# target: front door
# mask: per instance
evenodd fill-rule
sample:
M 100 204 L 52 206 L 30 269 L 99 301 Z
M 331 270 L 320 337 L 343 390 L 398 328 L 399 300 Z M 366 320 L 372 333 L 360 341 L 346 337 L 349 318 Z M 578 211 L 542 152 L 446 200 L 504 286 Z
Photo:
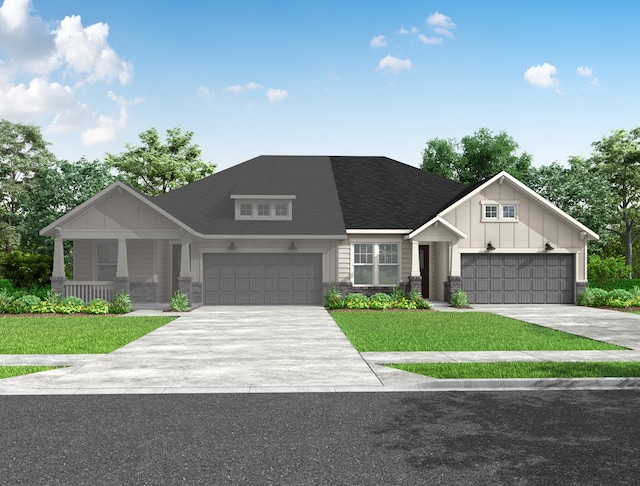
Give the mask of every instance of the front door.
M 429 267 L 429 245 L 420 245 L 419 250 L 420 272 L 422 284 L 422 296 L 427 299 L 429 298 L 429 272 L 430 274 Z

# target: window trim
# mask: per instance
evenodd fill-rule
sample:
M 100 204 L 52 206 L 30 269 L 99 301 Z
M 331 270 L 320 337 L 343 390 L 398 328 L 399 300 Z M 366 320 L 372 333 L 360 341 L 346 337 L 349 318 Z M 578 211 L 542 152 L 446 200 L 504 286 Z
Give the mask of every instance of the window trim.
M 352 283 L 354 287 L 383 287 L 392 288 L 400 284 L 402 271 L 401 267 L 402 263 L 402 241 L 395 240 L 377 240 L 359 239 L 351 242 L 351 273 Z M 361 244 L 373 245 L 372 252 L 372 283 L 368 284 L 356 283 L 355 276 L 356 266 L 361 265 L 355 263 L 355 246 Z M 397 269 L 397 280 L 394 284 L 384 283 L 380 283 L 380 266 L 391 266 L 395 264 L 391 263 L 380 263 L 380 245 L 387 245 L 389 244 L 396 245 L 396 257 L 397 261 L 395 265 Z
M 235 220 L 278 220 L 283 221 L 292 220 L 293 200 L 296 197 L 292 196 L 288 199 L 281 198 L 273 199 L 236 199 L 232 196 L 235 200 Z M 242 215 L 242 208 L 248 205 L 251 205 L 251 215 Z M 268 214 L 260 214 L 259 209 L 260 205 L 269 205 Z M 278 214 L 277 206 L 286 206 L 286 215 Z
M 519 201 L 507 200 L 502 201 L 484 200 L 480 202 L 481 206 L 481 222 L 519 222 Z M 497 209 L 497 215 L 495 218 L 491 217 L 487 217 L 487 207 L 495 206 Z M 509 206 L 514 206 L 514 217 L 512 218 L 504 216 L 504 209 Z

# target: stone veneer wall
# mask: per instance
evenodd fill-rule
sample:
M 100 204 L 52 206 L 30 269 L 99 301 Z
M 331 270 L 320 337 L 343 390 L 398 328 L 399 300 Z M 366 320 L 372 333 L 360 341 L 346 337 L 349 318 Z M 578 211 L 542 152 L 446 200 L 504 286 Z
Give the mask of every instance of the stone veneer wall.
M 159 284 L 156 282 L 129 282 L 130 296 L 132 303 L 159 303 Z

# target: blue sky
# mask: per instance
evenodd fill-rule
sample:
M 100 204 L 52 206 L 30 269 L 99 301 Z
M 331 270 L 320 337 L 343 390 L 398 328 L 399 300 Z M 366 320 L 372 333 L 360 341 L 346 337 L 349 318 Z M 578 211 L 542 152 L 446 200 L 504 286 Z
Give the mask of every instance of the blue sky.
M 203 158 L 222 169 L 262 154 L 343 155 L 384 155 L 417 166 L 429 138 L 460 138 L 484 127 L 511 135 L 539 166 L 591 152 L 590 144 L 614 129 L 640 127 L 638 85 L 640 77 L 640 3 L 631 1 L 590 2 L 541 0 L 536 2 L 331 0 L 317 1 L 251 0 L 164 2 L 152 1 L 4 0 L 0 9 L 0 119 L 40 124 L 55 156 L 70 160 L 103 158 L 105 152 L 120 153 L 126 142 L 138 144 L 137 134 L 153 126 L 162 131 L 177 126 L 195 133 L 194 139 L 203 150 Z

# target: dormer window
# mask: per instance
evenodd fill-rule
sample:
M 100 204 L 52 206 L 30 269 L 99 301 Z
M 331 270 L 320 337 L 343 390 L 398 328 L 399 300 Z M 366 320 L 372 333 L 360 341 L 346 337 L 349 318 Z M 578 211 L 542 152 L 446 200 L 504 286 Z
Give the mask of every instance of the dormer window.
M 248 195 L 231 195 L 231 198 L 235 200 L 235 220 L 292 220 L 293 201 L 296 196 L 290 195 L 271 195 L 267 196 L 263 195 L 258 196 Z

